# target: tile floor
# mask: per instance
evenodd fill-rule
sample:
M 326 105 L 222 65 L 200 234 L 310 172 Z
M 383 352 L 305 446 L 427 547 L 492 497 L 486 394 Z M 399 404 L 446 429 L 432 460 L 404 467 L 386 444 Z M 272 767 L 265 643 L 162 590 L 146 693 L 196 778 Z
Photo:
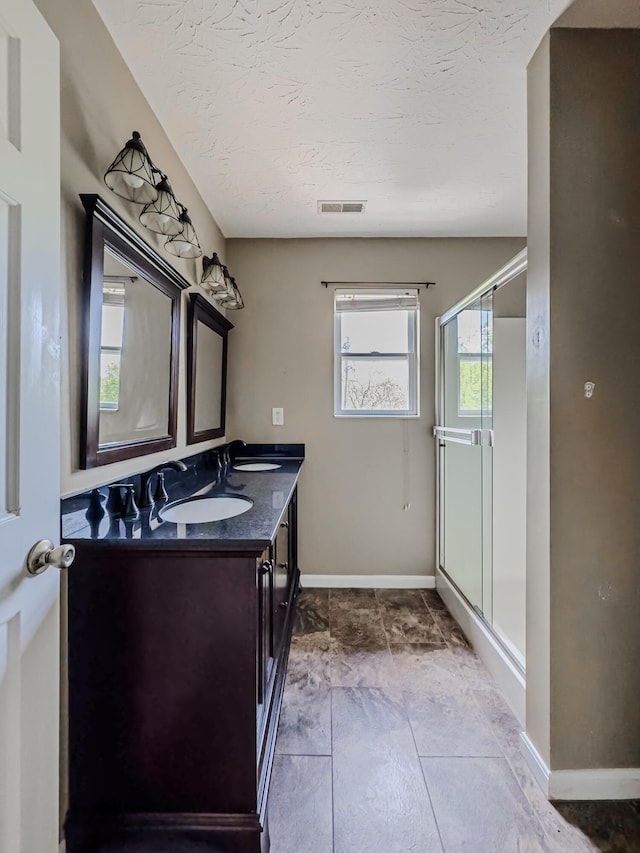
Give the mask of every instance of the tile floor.
M 270 794 L 271 853 L 529 853 L 577 853 L 581 851 L 640 851 L 640 802 L 550 804 L 541 793 L 520 755 L 518 725 L 495 685 L 434 590 L 306 590 L 300 597 L 292 644 Z

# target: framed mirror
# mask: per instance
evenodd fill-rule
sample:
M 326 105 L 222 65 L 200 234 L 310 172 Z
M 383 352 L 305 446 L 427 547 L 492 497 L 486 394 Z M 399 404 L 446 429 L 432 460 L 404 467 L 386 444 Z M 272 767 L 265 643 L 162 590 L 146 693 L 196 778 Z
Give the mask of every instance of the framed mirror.
M 168 449 L 176 445 L 179 341 L 181 292 L 189 283 L 132 229 L 97 195 L 80 195 L 87 214 L 82 335 L 82 378 L 80 462 L 82 468 L 89 468 Z
M 234 325 L 199 294 L 191 293 L 189 297 L 187 329 L 187 443 L 190 444 L 223 436 L 225 432 L 227 354 L 227 334 Z

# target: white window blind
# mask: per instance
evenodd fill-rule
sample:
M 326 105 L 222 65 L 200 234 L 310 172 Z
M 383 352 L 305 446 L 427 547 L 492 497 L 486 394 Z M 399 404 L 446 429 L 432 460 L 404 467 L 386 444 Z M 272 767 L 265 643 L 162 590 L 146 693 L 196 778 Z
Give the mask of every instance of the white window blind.
M 418 289 L 405 290 L 381 289 L 365 291 L 345 290 L 336 290 L 335 299 L 335 309 L 337 313 L 360 311 L 380 311 L 413 310 L 418 308 Z

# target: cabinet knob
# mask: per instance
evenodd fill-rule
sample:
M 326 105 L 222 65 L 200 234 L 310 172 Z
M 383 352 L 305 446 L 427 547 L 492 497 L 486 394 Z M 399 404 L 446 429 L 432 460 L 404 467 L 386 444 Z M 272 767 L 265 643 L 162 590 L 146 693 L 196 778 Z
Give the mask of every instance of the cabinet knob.
M 284 569 L 288 571 L 288 562 L 283 562 L 278 564 L 279 568 L 280 568 Z
M 280 602 L 278 606 L 282 609 L 287 609 L 288 607 L 288 601 L 282 601 L 284 602 Z
M 271 562 L 267 560 L 262 563 L 259 569 L 259 571 L 260 575 L 264 575 L 268 573 L 272 568 L 272 564 Z
M 283 521 L 282 523 L 281 521 L 280 527 L 283 528 L 288 529 L 289 527 L 289 522 L 287 521 Z

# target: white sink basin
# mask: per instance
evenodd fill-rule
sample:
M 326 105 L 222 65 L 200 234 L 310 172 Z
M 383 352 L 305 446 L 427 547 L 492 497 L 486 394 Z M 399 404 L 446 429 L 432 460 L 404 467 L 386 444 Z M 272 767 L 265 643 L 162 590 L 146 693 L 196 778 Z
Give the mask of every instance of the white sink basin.
M 261 462 L 250 462 L 246 463 L 240 463 L 233 466 L 235 470 L 244 471 L 268 471 L 278 469 L 282 467 L 281 464 Z
M 161 513 L 161 518 L 172 523 L 193 524 L 213 522 L 228 519 L 248 511 L 253 505 L 253 500 L 240 496 L 220 495 L 187 499 L 167 506 Z

